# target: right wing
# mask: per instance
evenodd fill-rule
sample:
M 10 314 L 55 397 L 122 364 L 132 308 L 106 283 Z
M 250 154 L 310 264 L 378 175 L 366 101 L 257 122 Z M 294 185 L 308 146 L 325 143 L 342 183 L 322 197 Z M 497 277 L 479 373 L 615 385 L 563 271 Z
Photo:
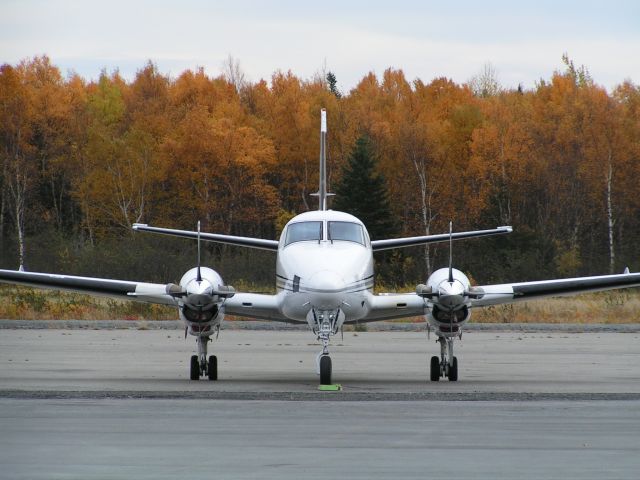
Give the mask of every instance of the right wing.
M 487 236 L 512 233 L 512 226 L 503 226 L 493 229 L 476 231 L 472 231 L 432 235 L 380 240 L 375 240 L 371 241 L 372 251 L 377 251 L 426 244 L 442 242 L 453 240 Z
M 198 235 L 203 240 L 234 245 L 274 251 L 277 251 L 279 242 L 275 240 L 271 240 L 227 235 L 207 233 L 199 233 L 196 231 L 191 231 L 153 227 L 146 224 L 134 223 L 131 228 L 136 231 L 144 231 L 194 239 L 198 239 Z
M 177 306 L 176 299 L 170 294 L 169 289 L 172 284 L 158 284 L 139 282 L 135 282 L 89 277 L 74 276 L 7 270 L 0 270 L 0 282 L 40 288 L 59 290 L 110 297 L 119 299 Z

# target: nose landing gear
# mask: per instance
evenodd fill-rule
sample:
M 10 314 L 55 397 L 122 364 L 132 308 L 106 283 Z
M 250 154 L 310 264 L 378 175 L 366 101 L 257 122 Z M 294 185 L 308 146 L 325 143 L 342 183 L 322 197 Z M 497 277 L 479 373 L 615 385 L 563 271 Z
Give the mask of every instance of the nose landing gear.
M 328 348 L 330 336 L 336 334 L 341 325 L 344 320 L 344 313 L 339 309 L 336 311 L 319 311 L 311 310 L 312 317 L 313 321 L 309 321 L 313 328 L 314 332 L 322 343 L 322 350 L 318 355 L 316 360 L 317 366 L 317 372 L 320 376 L 320 385 L 331 385 L 332 369 L 332 362 L 329 353 Z

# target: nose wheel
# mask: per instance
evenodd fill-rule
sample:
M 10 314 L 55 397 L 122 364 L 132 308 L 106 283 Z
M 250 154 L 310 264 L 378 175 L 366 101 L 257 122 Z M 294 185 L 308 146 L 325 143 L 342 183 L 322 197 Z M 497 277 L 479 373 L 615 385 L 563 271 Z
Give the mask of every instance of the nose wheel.
M 320 370 L 320 385 L 331 385 L 332 365 L 331 357 L 327 354 L 323 354 L 320 358 L 319 366 Z

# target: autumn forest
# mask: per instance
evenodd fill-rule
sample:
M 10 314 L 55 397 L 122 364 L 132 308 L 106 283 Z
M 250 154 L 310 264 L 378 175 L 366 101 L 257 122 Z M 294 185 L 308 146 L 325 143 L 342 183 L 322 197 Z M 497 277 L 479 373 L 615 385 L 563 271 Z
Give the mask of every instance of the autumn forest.
M 345 186 L 347 167 L 358 142 L 367 139 L 378 190 L 382 188 L 394 221 L 387 224 L 391 237 L 447 232 L 450 219 L 457 230 L 513 225 L 513 235 L 458 242 L 454 250 L 454 264 L 479 282 L 504 282 L 640 269 L 640 87 L 628 81 L 607 92 L 587 71 L 564 57 L 564 68 L 530 89 L 503 89 L 491 75 L 481 74 L 465 85 L 443 78 L 408 80 L 401 70 L 389 68 L 382 75 L 366 74 L 351 91 L 341 91 L 339 79 L 327 71 L 305 80 L 290 72 L 275 72 L 269 80 L 246 81 L 238 64 L 230 61 L 225 73 L 215 78 L 200 70 L 182 72 L 174 78 L 160 73 L 153 63 L 144 64 L 130 82 L 115 72 L 105 72 L 94 82 L 73 74 L 65 75 L 44 55 L 0 68 L 0 267 L 15 269 L 22 263 L 30 270 L 164 282 L 174 281 L 195 262 L 195 245 L 190 241 L 131 232 L 132 222 L 193 230 L 200 219 L 204 231 L 276 239 L 283 225 L 295 214 L 317 207 L 318 161 L 320 108 L 327 108 L 329 190 Z M 232 282 L 245 281 L 259 285 L 273 283 L 273 253 L 208 244 L 204 261 Z M 388 285 L 413 286 L 448 261 L 446 246 L 400 250 L 377 258 L 381 279 Z

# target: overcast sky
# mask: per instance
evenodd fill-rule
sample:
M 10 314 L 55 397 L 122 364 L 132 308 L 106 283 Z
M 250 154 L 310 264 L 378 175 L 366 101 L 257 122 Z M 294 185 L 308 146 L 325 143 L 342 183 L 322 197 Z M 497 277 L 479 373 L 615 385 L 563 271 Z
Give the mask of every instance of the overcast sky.
M 275 70 L 291 71 L 302 78 L 309 78 L 325 66 L 336 74 L 339 88 L 346 92 L 371 70 L 380 76 L 387 67 L 402 68 L 409 80 L 419 78 L 426 82 L 444 75 L 461 84 L 481 70 L 485 62 L 493 63 L 502 86 L 515 87 L 520 83 L 529 89 L 541 78 L 549 79 L 554 71 L 562 69 L 561 54 L 568 53 L 576 65 L 585 65 L 597 83 L 610 88 L 627 79 L 640 84 L 640 0 L 574 1 L 549 0 L 521 1 L 427 1 L 395 0 L 289 1 L 101 0 L 0 0 L 0 63 L 16 63 L 25 58 L 46 53 L 65 73 L 72 69 L 88 79 L 96 79 L 104 67 L 110 72 L 117 68 L 128 80 L 150 59 L 164 72 L 175 77 L 185 70 L 202 66 L 211 76 L 220 74 L 224 59 L 231 55 L 238 60 L 250 80 L 269 79 Z

